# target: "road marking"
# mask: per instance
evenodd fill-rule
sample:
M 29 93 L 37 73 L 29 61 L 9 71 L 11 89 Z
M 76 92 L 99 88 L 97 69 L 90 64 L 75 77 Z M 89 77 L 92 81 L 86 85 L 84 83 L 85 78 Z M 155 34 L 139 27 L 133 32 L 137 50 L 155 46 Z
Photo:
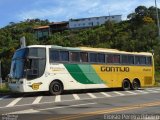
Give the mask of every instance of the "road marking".
M 86 93 L 92 98 L 97 98 L 94 94 L 90 93 Z
M 76 100 L 80 100 L 80 98 L 77 94 L 73 94 L 73 96 L 75 99 Z
M 137 93 L 129 91 L 124 91 L 129 93 L 135 95 L 137 94 Z
M 61 95 L 56 95 L 55 98 L 55 102 L 60 102 L 61 100 Z
M 160 90 L 160 87 L 156 87 L 158 88 L 148 88 L 145 90 Z
M 17 107 L 28 106 L 32 106 L 32 104 L 24 104 L 20 105 L 15 105 L 10 107 Z M 49 104 L 53 104 L 55 102 L 51 101 L 53 102 L 44 102 L 38 103 L 38 105 Z M 67 102 L 76 101 L 73 99 L 71 100 L 65 100 L 62 102 Z M 80 99 L 80 101 L 86 100 L 90 100 L 92 98 L 83 98 L 85 99 Z M 1 109 L 3 109 L 7 107 L 5 106 L 1 107 L 0 108 Z M 107 98 L 105 97 L 99 97 L 102 98 Z
M 102 94 L 107 97 L 112 97 L 112 96 L 104 92 L 99 92 Z
M 148 94 L 148 92 L 140 90 L 135 90 L 141 93 Z
M 28 110 L 23 110 L 14 112 L 8 113 L 6 114 L 24 114 L 35 113 L 39 112 L 39 111 L 31 109 L 26 109 Z
M 11 95 L 8 95 L 1 97 L 0 100 L 2 100 L 9 97 Z
M 56 109 L 64 108 L 75 107 L 80 106 L 89 105 L 98 104 L 96 103 L 86 103 L 84 104 L 79 104 L 66 106 L 60 107 L 54 107 L 50 108 L 38 109 L 36 110 L 39 111 L 50 110 L 53 109 L 51 110 Z
M 69 101 L 80 100 L 86 100 L 94 98 L 99 98 L 111 97 L 115 97 L 117 96 L 112 96 L 105 92 L 98 92 L 104 95 L 104 97 L 103 96 L 101 97 L 97 97 L 91 93 L 85 93 L 87 94 L 92 98 L 86 98 L 82 99 L 77 95 L 79 94 L 74 94 L 73 97 L 74 95 L 74 99 L 68 100 L 63 100 L 63 101 L 61 100 L 61 96 L 59 95 L 55 96 L 55 102 L 63 102 Z M 34 102 L 29 104 L 17 105 L 16 105 L 24 96 L 20 98 L 17 98 L 7 105 L 2 107 L 0 107 L 0 109 L 2 109 L 6 107 L 18 107 L 25 106 L 29 106 L 33 104 L 44 104 L 53 103 L 53 101 L 51 102 L 47 102 L 39 103 L 41 98 L 39 96 L 39 98 L 37 97 L 35 101 L 34 99 Z M 139 90 L 137 92 L 149 93 L 156 92 L 154 93 L 159 93 L 159 91 L 155 91 L 150 89 L 145 89 L 145 91 Z M 133 95 L 139 94 L 141 93 L 137 93 L 130 91 L 124 91 L 127 92 Z M 7 95 L 2 97 L 1 96 L 0 100 L 2 100 L 6 98 L 10 97 L 10 95 Z
M 113 92 L 121 96 L 124 96 L 125 94 L 115 91 Z
M 152 90 L 147 90 L 147 91 L 155 93 L 158 93 L 158 91 Z
M 5 107 L 11 107 L 18 103 L 23 97 L 20 97 L 15 99 L 10 103 Z
M 42 98 L 42 96 L 38 96 L 33 102 L 32 104 L 38 104 Z
M 129 105 L 124 107 L 117 107 L 109 109 L 95 111 L 91 112 L 87 112 L 75 115 L 67 115 L 62 117 L 52 118 L 46 119 L 49 120 L 59 120 L 57 119 L 62 120 L 60 119 L 64 120 L 62 119 L 69 120 L 73 120 L 88 117 L 93 116 L 91 117 L 98 115 L 113 113 L 115 113 L 129 110 L 142 109 L 142 108 L 151 107 L 155 106 L 160 105 L 160 102 L 152 102 L 150 103 L 145 103 L 133 105 Z

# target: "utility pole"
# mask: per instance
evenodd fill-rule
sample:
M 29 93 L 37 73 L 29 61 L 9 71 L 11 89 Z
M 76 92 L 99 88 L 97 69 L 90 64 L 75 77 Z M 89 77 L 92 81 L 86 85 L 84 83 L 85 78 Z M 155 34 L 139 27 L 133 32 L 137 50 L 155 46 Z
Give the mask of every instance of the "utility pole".
M 160 38 L 160 29 L 159 18 L 157 5 L 157 1 L 155 0 L 155 5 L 156 9 L 157 21 L 158 31 L 158 35 Z

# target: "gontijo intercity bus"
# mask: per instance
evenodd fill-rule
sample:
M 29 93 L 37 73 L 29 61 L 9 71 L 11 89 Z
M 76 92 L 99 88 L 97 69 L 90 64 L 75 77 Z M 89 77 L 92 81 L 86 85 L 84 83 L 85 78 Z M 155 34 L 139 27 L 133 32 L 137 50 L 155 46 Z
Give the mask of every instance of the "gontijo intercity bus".
M 21 92 L 28 92 L 49 91 L 53 95 L 61 94 L 65 90 L 87 89 L 110 88 L 123 88 L 124 90 L 137 89 L 141 87 L 153 86 L 155 81 L 154 80 L 154 61 L 152 53 L 142 52 L 129 52 L 121 51 L 114 49 L 95 48 L 85 47 L 65 47 L 53 45 L 34 45 L 30 46 L 27 46 L 24 48 L 17 49 L 12 59 L 11 68 L 9 76 L 10 76 L 10 81 L 9 86 L 12 91 Z

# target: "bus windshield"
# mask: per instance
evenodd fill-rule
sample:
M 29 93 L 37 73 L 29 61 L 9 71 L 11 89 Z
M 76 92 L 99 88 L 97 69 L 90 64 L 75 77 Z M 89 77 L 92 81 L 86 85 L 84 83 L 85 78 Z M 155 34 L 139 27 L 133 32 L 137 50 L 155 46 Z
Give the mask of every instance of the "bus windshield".
M 27 76 L 26 74 L 27 80 L 32 80 L 38 78 L 42 76 L 44 72 L 46 63 L 46 53 L 45 48 L 29 48 L 29 49 L 28 53 L 25 67 L 26 68 Z
M 27 49 L 25 48 L 17 51 L 16 51 L 12 59 L 11 68 L 10 73 L 10 77 L 15 79 L 19 79 L 24 77 L 25 76 L 24 73 L 24 66 L 25 60 L 27 53 Z
M 43 74 L 45 69 L 46 61 L 46 56 L 45 49 L 43 48 L 23 48 L 25 49 L 21 49 L 17 51 L 16 51 L 12 59 L 10 74 L 10 78 L 15 79 L 27 78 L 29 80 L 35 79 L 41 77 Z

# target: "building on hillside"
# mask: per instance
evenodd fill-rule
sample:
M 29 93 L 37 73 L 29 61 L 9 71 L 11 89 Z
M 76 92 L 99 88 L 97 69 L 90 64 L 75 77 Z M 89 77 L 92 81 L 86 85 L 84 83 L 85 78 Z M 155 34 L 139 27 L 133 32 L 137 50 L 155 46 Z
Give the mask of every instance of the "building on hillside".
M 108 16 L 94 17 L 86 18 L 74 19 L 70 19 L 69 22 L 69 28 L 71 29 L 84 28 L 98 26 L 104 24 L 105 22 L 110 20 L 111 21 L 115 21 L 117 23 L 121 21 L 122 21 L 121 16 L 122 15 L 114 15 L 112 16 Z
M 54 22 L 48 26 L 50 27 L 50 32 L 55 33 L 55 32 L 59 32 L 69 29 L 69 22 L 68 21 L 65 21 L 61 22 Z
M 56 32 L 61 32 L 68 29 L 68 27 L 69 23 L 65 21 L 66 22 L 54 22 L 50 24 L 47 26 L 42 26 L 34 28 L 35 34 L 36 34 L 36 38 L 39 39 L 39 40 L 48 38 L 50 34 L 52 34 Z
M 122 15 L 114 15 L 112 16 L 107 16 L 95 17 L 85 18 L 75 19 L 71 19 L 68 21 L 58 22 L 54 22 L 50 24 L 47 26 L 39 26 L 41 27 L 34 28 L 36 36 L 38 40 L 45 39 L 49 37 L 49 35 L 57 32 L 61 32 L 65 30 L 72 29 L 80 29 L 92 27 L 97 26 L 104 24 L 105 24 L 106 21 L 115 21 L 117 23 L 121 21 L 122 21 L 121 16 Z
M 35 33 L 36 37 L 38 40 L 43 39 L 45 39 L 49 37 L 50 33 L 50 27 L 48 26 L 42 26 L 34 28 Z

